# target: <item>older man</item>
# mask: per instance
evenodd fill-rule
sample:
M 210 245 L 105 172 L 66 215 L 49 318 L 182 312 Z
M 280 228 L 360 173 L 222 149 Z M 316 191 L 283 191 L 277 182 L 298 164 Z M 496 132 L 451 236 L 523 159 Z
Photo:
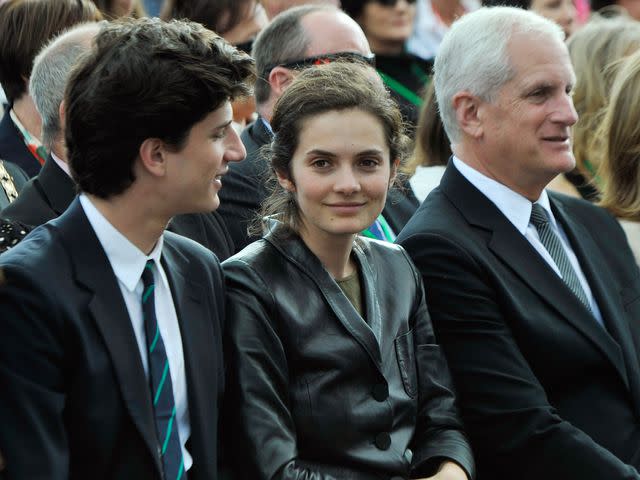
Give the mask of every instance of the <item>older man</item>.
M 366 38 L 358 24 L 343 12 L 330 5 L 309 5 L 290 9 L 277 16 L 257 37 L 252 52 L 259 75 L 255 89 L 256 104 L 259 118 L 244 130 L 241 137 L 247 151 L 246 161 L 231 166 L 221 196 L 221 207 L 219 211 L 232 237 L 237 251 L 260 237 L 247 234 L 247 229 L 260 210 L 260 206 L 270 191 L 265 183 L 268 176 L 268 164 L 260 153 L 260 149 L 271 141 L 271 129 L 269 124 L 275 104 L 294 77 L 299 69 L 341 59 L 349 61 L 361 61 L 373 63 L 373 57 Z M 390 225 L 390 230 L 399 231 L 416 209 L 418 202 L 413 196 L 409 198 L 398 192 L 394 192 L 387 202 L 383 216 Z
M 232 127 L 231 98 L 248 92 L 253 73 L 252 60 L 197 23 L 145 19 L 104 25 L 94 39 L 94 46 L 73 71 L 65 95 L 65 137 L 71 171 L 81 193 L 61 216 L 34 230 L 24 241 L 0 257 L 0 391 L 0 450 L 5 457 L 8 480 L 88 478 L 180 480 L 215 480 L 217 476 L 217 416 L 224 380 L 221 340 L 224 305 L 222 275 L 217 259 L 207 249 L 183 237 L 164 231 L 171 217 L 181 213 L 214 211 L 219 203 L 218 192 L 229 162 L 242 160 L 246 151 Z
M 435 63 L 435 90 L 454 155 L 439 186 L 426 200 L 398 238 L 423 273 L 430 311 L 456 381 L 464 419 L 477 455 L 479 479 L 615 480 L 639 479 L 640 455 L 640 278 L 622 229 L 610 215 L 586 202 L 547 192 L 544 187 L 557 175 L 574 167 L 569 129 L 578 119 L 570 96 L 575 79 L 560 27 L 534 14 L 516 8 L 483 8 L 460 19 L 445 37 Z

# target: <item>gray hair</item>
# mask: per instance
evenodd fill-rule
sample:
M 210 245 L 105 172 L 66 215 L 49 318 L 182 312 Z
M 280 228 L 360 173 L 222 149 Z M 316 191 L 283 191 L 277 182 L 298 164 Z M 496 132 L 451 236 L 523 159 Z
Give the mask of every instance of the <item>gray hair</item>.
M 532 12 L 512 7 L 483 7 L 473 12 L 465 15 L 455 22 L 445 36 L 440 46 L 434 62 L 434 82 L 437 101 L 445 130 L 450 140 L 454 144 L 460 140 L 462 132 L 458 124 L 452 102 L 454 95 L 463 91 L 467 91 L 487 102 L 492 102 L 504 84 L 516 75 L 509 57 L 508 44 L 515 33 L 532 33 L 564 42 L 564 33 L 558 25 Z
M 55 38 L 46 46 L 42 49 L 35 59 L 29 84 L 29 91 L 42 118 L 42 142 L 49 150 L 61 132 L 61 127 L 59 117 L 59 109 L 63 99 L 67 81 L 72 70 L 82 55 L 90 50 L 91 46 L 89 39 L 99 32 L 101 23 L 87 23 L 75 27 L 64 32 Z
M 304 58 L 311 42 L 301 23 L 302 18 L 310 14 L 319 11 L 332 10 L 339 11 L 331 5 L 313 4 L 289 9 L 275 16 L 271 22 L 256 37 L 252 50 L 252 56 L 255 60 L 258 76 L 255 86 L 255 99 L 258 106 L 268 101 L 271 91 L 268 76 L 268 72 L 264 72 L 268 67 L 297 60 Z

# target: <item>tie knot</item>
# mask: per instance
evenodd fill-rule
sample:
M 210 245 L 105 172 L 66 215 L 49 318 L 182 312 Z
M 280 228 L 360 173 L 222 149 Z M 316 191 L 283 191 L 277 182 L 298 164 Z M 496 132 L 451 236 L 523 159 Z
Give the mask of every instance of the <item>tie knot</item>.
M 154 277 L 153 275 L 154 261 L 149 259 L 146 263 L 141 276 L 145 289 L 150 285 L 154 285 Z
M 538 228 L 547 224 L 549 220 L 547 214 L 545 210 L 541 205 L 537 203 L 533 203 L 532 206 L 530 221 L 536 228 Z

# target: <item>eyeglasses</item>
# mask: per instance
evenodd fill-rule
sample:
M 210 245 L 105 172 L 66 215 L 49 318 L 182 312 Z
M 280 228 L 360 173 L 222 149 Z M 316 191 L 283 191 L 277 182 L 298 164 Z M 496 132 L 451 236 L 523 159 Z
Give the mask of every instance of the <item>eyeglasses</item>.
M 375 55 L 373 54 L 367 56 L 354 52 L 340 52 L 329 54 L 319 55 L 305 58 L 284 63 L 270 65 L 265 68 L 262 73 L 262 77 L 266 79 L 271 71 L 278 66 L 289 69 L 300 69 L 312 66 L 327 64 L 337 61 L 351 62 L 356 63 L 365 63 L 375 68 Z

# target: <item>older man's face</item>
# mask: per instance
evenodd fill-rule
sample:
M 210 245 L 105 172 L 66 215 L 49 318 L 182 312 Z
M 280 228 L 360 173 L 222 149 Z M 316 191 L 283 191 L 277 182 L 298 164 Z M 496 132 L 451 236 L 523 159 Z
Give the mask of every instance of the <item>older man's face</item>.
M 571 96 L 575 77 L 565 45 L 556 39 L 544 38 L 537 34 L 515 34 L 509 46 L 510 59 L 515 70 L 515 76 L 501 88 L 495 101 L 491 103 L 483 102 L 480 107 L 479 114 L 483 120 L 483 144 L 490 162 L 489 169 L 497 180 L 526 196 L 541 189 L 559 173 L 572 170 L 575 165 L 571 142 L 570 128 L 578 120 Z

